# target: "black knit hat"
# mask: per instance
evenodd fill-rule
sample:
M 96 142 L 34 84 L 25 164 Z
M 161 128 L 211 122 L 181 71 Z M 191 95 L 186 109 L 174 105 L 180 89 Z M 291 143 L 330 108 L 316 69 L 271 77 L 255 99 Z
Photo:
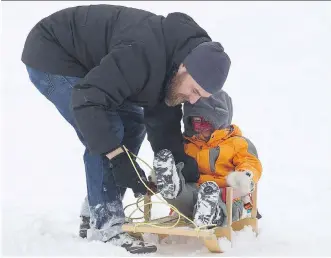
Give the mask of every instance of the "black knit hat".
M 224 49 L 220 43 L 216 42 L 204 42 L 192 50 L 188 56 L 184 59 L 183 63 L 186 68 L 188 72 L 193 78 L 203 89 L 212 94 L 221 90 L 224 84 L 228 74 L 231 63 L 230 59 L 224 51 Z

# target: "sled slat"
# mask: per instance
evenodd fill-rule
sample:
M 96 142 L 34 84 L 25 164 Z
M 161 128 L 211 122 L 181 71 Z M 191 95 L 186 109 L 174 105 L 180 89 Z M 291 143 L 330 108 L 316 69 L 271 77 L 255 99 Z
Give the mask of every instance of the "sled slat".
M 123 230 L 127 232 L 132 232 L 151 233 L 167 235 L 178 235 L 196 237 L 211 237 L 215 234 L 213 230 L 200 230 L 198 233 L 195 229 L 186 227 L 163 228 L 148 226 L 150 225 L 142 225 L 137 227 L 136 228 L 134 224 L 124 224 L 122 227 Z
M 154 219 L 147 222 L 151 223 L 160 224 L 162 226 L 169 226 L 173 225 L 177 222 L 178 218 L 179 217 L 171 216 L 161 217 L 163 218 Z M 181 218 L 178 224 L 179 225 L 191 226 L 187 223 L 185 219 Z

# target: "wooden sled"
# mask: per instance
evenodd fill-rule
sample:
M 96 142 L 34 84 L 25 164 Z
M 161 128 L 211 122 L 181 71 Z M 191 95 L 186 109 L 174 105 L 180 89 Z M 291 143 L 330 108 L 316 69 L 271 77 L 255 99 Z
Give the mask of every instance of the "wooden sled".
M 177 218 L 173 216 L 169 216 L 153 220 L 150 220 L 151 216 L 151 204 L 145 206 L 144 211 L 144 221 L 150 223 L 156 223 L 163 227 L 170 227 L 168 228 L 164 228 L 154 227 L 150 225 L 137 225 L 133 223 L 123 225 L 123 230 L 132 234 L 140 235 L 143 233 L 147 233 L 158 234 L 160 240 L 170 235 L 174 235 L 192 237 L 197 237 L 202 240 L 210 252 L 217 253 L 221 253 L 223 252 L 218 242 L 218 238 L 226 237 L 231 243 L 231 230 L 236 231 L 240 231 L 246 226 L 251 226 L 256 235 L 258 234 L 257 208 L 257 187 L 252 194 L 252 206 L 251 217 L 242 219 L 232 223 L 232 216 L 233 190 L 231 187 L 227 187 L 226 197 L 227 219 L 227 227 L 215 227 L 211 229 L 201 229 L 197 231 L 192 224 L 182 220 L 174 227 L 170 228 L 177 220 Z M 151 202 L 151 196 L 145 196 L 144 203 L 146 204 Z

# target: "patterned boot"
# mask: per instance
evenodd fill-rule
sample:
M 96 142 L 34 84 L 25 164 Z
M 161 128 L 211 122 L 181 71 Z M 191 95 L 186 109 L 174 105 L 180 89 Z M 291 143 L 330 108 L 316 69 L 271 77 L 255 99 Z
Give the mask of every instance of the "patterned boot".
M 181 191 L 181 182 L 178 173 L 178 169 L 180 170 L 184 164 L 180 163 L 176 166 L 174 158 L 172 154 L 169 150 L 166 149 L 159 151 L 154 158 L 153 167 L 156 175 L 157 189 L 159 193 L 161 193 L 162 197 L 166 199 L 175 199 Z
M 202 226 L 214 224 L 213 223 L 215 217 L 215 214 L 217 210 L 217 206 L 219 202 L 220 189 L 216 183 L 211 181 L 209 181 L 202 184 L 199 189 L 196 206 L 195 207 L 194 216 L 193 214 L 194 223 L 198 226 Z

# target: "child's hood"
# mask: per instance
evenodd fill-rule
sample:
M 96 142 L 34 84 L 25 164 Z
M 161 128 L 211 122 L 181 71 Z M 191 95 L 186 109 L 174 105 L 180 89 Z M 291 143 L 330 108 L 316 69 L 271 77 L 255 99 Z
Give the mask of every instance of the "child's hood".
M 195 104 L 185 103 L 183 110 L 183 120 L 185 131 L 185 135 L 189 136 L 193 136 L 194 132 L 192 131 L 192 127 L 189 117 L 195 116 L 199 116 L 203 117 L 212 124 L 215 128 L 220 129 L 228 127 L 231 124 L 233 113 L 232 101 L 229 95 L 225 91 L 221 90 L 221 91 L 214 94 L 208 98 L 200 98 Z

